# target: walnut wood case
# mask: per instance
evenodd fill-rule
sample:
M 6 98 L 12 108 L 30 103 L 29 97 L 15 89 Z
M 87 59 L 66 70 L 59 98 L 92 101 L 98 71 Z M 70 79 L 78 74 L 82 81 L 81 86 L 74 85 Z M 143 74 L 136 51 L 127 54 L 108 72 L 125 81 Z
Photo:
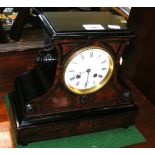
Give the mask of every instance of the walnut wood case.
M 128 30 L 126 26 L 119 21 L 115 16 L 110 13 L 93 12 L 81 13 L 64 13 L 66 12 L 48 14 L 39 12 L 38 15 L 49 37 L 49 43 L 36 59 L 36 68 L 24 73 L 17 77 L 14 83 L 14 90 L 9 94 L 10 102 L 10 106 L 12 111 L 12 115 L 14 119 L 14 125 L 15 133 L 18 144 L 24 145 L 31 142 L 45 140 L 62 137 L 88 133 L 98 131 L 122 127 L 127 127 L 135 122 L 137 112 L 137 108 L 132 97 L 132 93 L 121 78 L 119 70 L 120 68 L 120 59 L 126 46 L 128 45 L 130 40 L 134 35 Z M 63 80 L 63 74 L 64 64 L 69 57 L 76 51 L 87 46 L 96 46 L 105 48 L 113 55 L 115 66 L 113 74 L 111 78 L 104 87 L 94 93 L 86 95 L 80 95 L 74 94 L 65 88 Z M 89 31 L 84 29 L 81 26 L 84 22 L 102 24 L 105 28 L 105 30 L 101 30 Z M 120 30 L 114 29 L 109 29 L 107 24 L 116 24 L 120 26 Z

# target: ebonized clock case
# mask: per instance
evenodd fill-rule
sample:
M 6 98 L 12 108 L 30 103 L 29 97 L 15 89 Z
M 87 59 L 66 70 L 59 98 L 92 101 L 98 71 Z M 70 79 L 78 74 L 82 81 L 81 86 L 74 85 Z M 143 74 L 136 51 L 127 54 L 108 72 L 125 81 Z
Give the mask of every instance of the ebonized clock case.
M 38 58 L 36 60 L 37 67 L 36 68 L 17 77 L 14 83 L 14 88 L 13 92 L 9 94 L 10 104 L 14 125 L 15 133 L 18 144 L 24 145 L 31 142 L 81 134 L 110 129 L 123 127 L 125 128 L 134 123 L 137 115 L 137 106 L 135 105 L 132 93 L 121 78 L 119 70 L 120 70 L 120 59 L 122 56 L 124 50 L 129 44 L 130 39 L 135 36 L 127 29 L 125 24 L 121 23 L 115 16 L 110 13 L 98 12 L 61 12 L 45 13 L 37 12 L 38 16 L 46 31 L 49 39 L 46 42 L 44 50 L 38 54 Z M 115 65 L 111 79 L 99 90 L 93 93 L 86 95 L 78 95 L 71 92 L 64 87 L 63 76 L 64 64 L 69 57 L 76 51 L 86 46 L 93 46 L 102 47 L 110 51 L 113 56 Z M 100 24 L 105 29 L 93 30 L 88 30 L 84 29 L 83 24 Z M 115 28 L 109 28 L 111 24 Z

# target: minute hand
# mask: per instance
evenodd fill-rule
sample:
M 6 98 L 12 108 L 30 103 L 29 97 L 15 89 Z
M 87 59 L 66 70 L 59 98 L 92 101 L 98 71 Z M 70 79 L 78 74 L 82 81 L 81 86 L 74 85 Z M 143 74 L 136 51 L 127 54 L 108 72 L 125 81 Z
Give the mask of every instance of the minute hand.
M 91 70 L 89 68 L 86 72 L 88 73 L 87 77 L 87 81 L 85 83 L 85 88 L 86 88 L 88 84 L 89 74 Z

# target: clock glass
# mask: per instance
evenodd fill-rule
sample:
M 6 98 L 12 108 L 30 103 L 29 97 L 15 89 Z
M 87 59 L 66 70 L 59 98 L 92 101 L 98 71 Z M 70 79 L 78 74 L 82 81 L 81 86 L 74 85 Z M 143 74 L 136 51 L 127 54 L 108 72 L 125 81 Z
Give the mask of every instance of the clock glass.
M 99 47 L 90 46 L 81 49 L 77 51 L 66 61 L 64 71 L 64 82 L 66 87 L 71 91 L 76 94 L 89 94 L 94 92 L 102 88 L 109 80 L 113 72 L 114 64 L 114 63 L 113 59 L 111 55 L 108 51 L 104 49 Z

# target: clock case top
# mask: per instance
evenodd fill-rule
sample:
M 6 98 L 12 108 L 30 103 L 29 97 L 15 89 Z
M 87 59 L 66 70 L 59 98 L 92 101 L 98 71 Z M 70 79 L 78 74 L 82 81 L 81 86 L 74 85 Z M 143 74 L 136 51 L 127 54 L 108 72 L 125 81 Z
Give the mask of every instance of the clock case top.
M 39 17 L 46 31 L 53 39 L 62 38 L 81 38 L 79 39 L 85 38 L 90 39 L 98 37 L 113 36 L 124 36 L 133 35 L 130 30 L 127 29 L 126 23 L 124 23 L 115 15 L 109 12 L 46 12 L 42 13 L 39 13 Z M 104 29 L 99 28 L 95 30 L 91 29 L 87 30 L 83 25 L 95 25 L 101 25 Z M 114 28 L 110 28 L 111 25 Z
M 38 66 L 30 72 L 23 73 L 23 74 L 16 78 L 13 92 L 9 94 L 10 101 L 15 122 L 15 127 L 18 131 L 18 136 L 19 134 L 23 142 L 25 138 L 23 134 L 28 134 L 30 128 L 43 126 L 48 124 L 55 123 L 62 124 L 66 122 L 91 118 L 97 118 L 104 115 L 126 113 L 132 111 L 132 116 L 123 124 L 128 126 L 134 122 L 137 109 L 129 89 L 128 88 L 119 75 L 120 64 L 119 62 L 124 50 L 128 46 L 130 39 L 135 36 L 127 29 L 126 25 L 121 23 L 115 16 L 110 13 L 90 12 L 71 13 L 73 12 L 64 13 L 60 12 L 56 13 L 43 13 L 39 12 L 38 15 L 44 28 L 47 33 L 47 40 L 45 40 L 45 48 L 38 56 L 36 62 Z M 78 95 L 71 92 L 64 87 L 63 74 L 64 64 L 75 51 L 88 46 L 96 46 L 104 48 L 109 51 L 114 58 L 115 68 L 112 77 L 105 86 L 96 92 L 88 95 Z M 90 24 L 103 24 L 105 30 L 86 31 L 81 25 L 85 21 Z M 107 29 L 107 24 L 111 25 L 115 24 L 119 25 L 122 29 Z M 117 124 L 114 128 L 121 126 Z M 29 140 L 33 142 L 37 140 Z M 99 128 L 94 130 L 100 130 Z M 47 137 L 44 139 L 48 139 L 48 135 Z

